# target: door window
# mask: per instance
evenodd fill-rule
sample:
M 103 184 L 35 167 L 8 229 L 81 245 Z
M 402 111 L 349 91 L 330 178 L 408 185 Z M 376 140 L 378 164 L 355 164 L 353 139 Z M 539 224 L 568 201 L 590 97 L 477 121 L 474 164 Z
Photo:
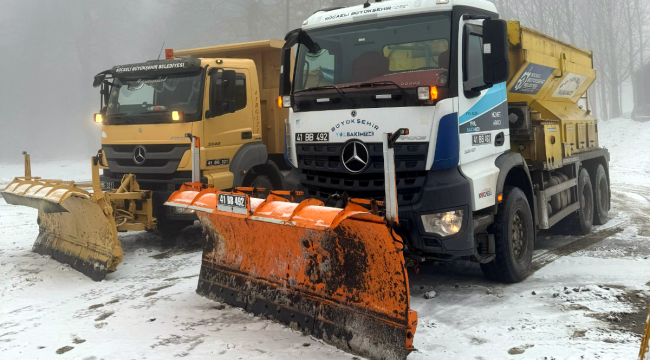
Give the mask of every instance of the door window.
M 235 97 L 236 105 L 236 111 L 242 110 L 242 109 L 246 108 L 247 104 L 247 92 L 246 75 L 242 73 L 237 73 L 236 76 Z M 222 81 L 222 76 L 221 71 L 217 76 L 216 85 L 221 87 Z
M 463 79 L 465 83 L 464 89 L 467 91 L 485 86 L 483 70 L 483 42 L 482 31 L 481 27 L 468 25 L 465 30 L 464 60 L 463 65 L 464 72 Z

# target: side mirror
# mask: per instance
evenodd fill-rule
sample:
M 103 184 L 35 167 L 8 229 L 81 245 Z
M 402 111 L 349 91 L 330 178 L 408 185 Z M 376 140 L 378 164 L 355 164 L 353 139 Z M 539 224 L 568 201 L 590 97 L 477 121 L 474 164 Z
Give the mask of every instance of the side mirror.
M 282 51 L 281 61 L 280 74 L 279 92 L 280 96 L 290 95 L 292 86 L 291 81 L 291 54 L 292 50 L 290 46 L 289 48 L 283 48 Z
M 94 77 L 93 86 L 94 87 L 96 88 L 100 86 L 104 81 L 106 77 L 106 74 L 104 73 L 100 73 L 102 74 L 99 74 Z
M 485 85 L 492 85 L 507 81 L 509 77 L 510 66 L 508 50 L 508 33 L 506 20 L 485 20 L 483 24 L 483 72 Z
M 220 70 L 214 69 L 217 71 L 211 72 L 210 81 L 210 112 L 208 117 L 213 117 L 236 112 L 236 72 L 233 70 Z
M 296 29 L 288 33 L 285 37 L 285 43 L 283 46 L 281 56 L 280 81 L 279 86 L 279 95 L 282 96 L 286 95 L 290 95 L 291 91 L 291 71 L 292 49 L 298 42 L 300 35 L 300 29 Z

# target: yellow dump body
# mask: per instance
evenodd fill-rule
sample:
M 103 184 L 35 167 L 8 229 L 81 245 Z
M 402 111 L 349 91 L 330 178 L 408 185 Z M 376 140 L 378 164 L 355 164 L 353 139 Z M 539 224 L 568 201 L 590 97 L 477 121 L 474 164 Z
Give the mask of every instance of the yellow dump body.
M 595 150 L 598 146 L 596 119 L 578 103 L 596 79 L 596 72 L 593 68 L 593 56 L 591 51 L 584 50 L 520 25 L 518 21 L 509 21 L 508 28 L 510 63 L 510 78 L 507 82 L 509 103 L 526 102 L 533 112 L 534 146 L 513 138 L 511 142 L 513 151 L 520 152 L 523 144 L 523 153 L 527 159 L 546 163 L 548 168 L 555 168 L 561 166 L 563 157 L 569 157 L 573 154 Z
M 281 109 L 275 104 L 279 91 L 281 52 L 284 41 L 272 39 L 268 40 L 215 46 L 176 51 L 174 56 L 181 57 L 212 58 L 217 59 L 249 59 L 254 61 L 258 74 L 260 92 L 259 96 L 261 109 L 255 109 L 261 112 L 262 122 L 262 139 L 268 150 L 269 154 L 277 154 L 284 153 L 284 121 L 288 116 L 288 109 Z

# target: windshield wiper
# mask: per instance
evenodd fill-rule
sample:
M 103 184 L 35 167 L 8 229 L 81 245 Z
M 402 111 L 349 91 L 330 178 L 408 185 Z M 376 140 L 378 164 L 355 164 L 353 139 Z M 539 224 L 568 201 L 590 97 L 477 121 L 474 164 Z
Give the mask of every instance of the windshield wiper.
M 347 100 L 352 106 L 356 106 L 356 104 L 347 96 L 345 94 L 339 87 L 332 85 L 326 85 L 328 86 L 323 86 L 315 87 L 298 91 L 294 92 L 294 94 L 297 94 L 307 92 L 323 90 L 333 89 L 337 91 L 343 99 Z
M 167 114 L 173 112 L 170 110 L 152 110 L 154 111 L 149 111 L 138 113 L 139 114 Z
M 406 91 L 407 90 L 396 83 L 392 81 L 386 80 L 388 81 L 368 82 L 358 84 L 341 87 L 341 89 L 351 88 L 355 88 L 370 87 L 381 85 L 391 85 L 397 87 L 402 93 L 405 96 L 411 100 L 413 100 L 413 99 L 410 94 Z
M 128 121 L 128 123 L 132 124 L 134 123 L 132 119 L 130 117 L 126 116 L 126 113 L 119 113 L 117 114 L 111 114 L 107 115 L 107 118 L 118 117 L 119 117 L 124 120 Z

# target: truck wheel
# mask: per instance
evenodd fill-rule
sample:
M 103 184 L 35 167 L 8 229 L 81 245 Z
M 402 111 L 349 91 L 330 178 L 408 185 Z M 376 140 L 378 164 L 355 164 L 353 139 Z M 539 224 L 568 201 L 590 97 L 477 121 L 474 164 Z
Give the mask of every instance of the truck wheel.
M 156 234 L 160 236 L 165 246 L 175 246 L 182 230 L 189 226 L 193 225 L 195 221 L 176 221 L 170 220 L 162 219 L 157 225 Z
M 481 268 L 485 276 L 489 279 L 505 283 L 517 283 L 528 277 L 532 259 L 534 243 L 534 226 L 531 212 L 528 201 L 523 191 L 515 187 L 507 187 L 504 192 L 504 200 L 499 204 L 497 216 L 491 230 L 495 235 L 496 255 L 495 260 L 487 264 L 481 264 Z
M 266 193 L 261 193 L 260 197 L 265 199 L 267 194 L 274 189 L 272 181 L 266 176 L 264 175 L 257 175 L 253 180 L 250 185 L 250 187 L 261 188 L 262 188 L 266 189 Z
M 580 209 L 576 212 L 568 216 L 564 222 L 564 227 L 567 233 L 574 235 L 586 235 L 592 232 L 594 213 L 594 195 L 592 185 L 588 171 L 583 168 L 580 171 L 578 181 L 578 199 L 580 203 Z
M 598 225 L 604 225 L 608 220 L 610 205 L 610 197 L 608 180 L 603 166 L 599 164 L 595 172 L 590 172 L 590 175 L 592 183 L 593 191 L 594 211 L 593 224 Z

